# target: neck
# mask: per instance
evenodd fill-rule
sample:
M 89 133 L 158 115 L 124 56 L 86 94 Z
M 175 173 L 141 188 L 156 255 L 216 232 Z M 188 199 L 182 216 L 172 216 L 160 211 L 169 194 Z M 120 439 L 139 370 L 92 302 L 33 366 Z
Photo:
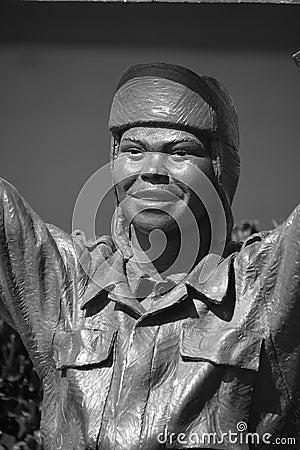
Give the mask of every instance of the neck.
M 208 253 L 210 245 L 210 226 L 208 218 L 204 218 L 198 225 L 198 227 L 191 227 L 181 230 L 177 227 L 166 232 L 156 229 L 149 233 L 145 233 L 135 228 L 131 238 L 132 245 L 135 250 L 141 250 L 146 253 L 147 257 L 155 267 L 158 272 L 164 276 L 181 273 L 189 273 L 194 266 Z

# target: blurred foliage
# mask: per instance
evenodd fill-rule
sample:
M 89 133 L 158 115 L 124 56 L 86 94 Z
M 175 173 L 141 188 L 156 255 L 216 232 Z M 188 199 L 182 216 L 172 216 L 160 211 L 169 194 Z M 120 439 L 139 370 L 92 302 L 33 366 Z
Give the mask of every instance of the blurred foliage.
M 0 450 L 41 450 L 41 446 L 39 433 L 40 413 L 39 407 L 42 399 L 42 394 L 41 383 L 18 334 L 4 322 L 0 321 Z
M 39 430 L 40 416 L 40 407 L 42 399 L 42 392 L 41 383 L 18 334 L 4 322 L 0 321 L 0 450 L 42 450 Z M 232 234 L 233 241 L 238 243 L 243 241 L 252 234 L 257 232 L 257 223 L 252 221 L 242 221 L 234 227 Z

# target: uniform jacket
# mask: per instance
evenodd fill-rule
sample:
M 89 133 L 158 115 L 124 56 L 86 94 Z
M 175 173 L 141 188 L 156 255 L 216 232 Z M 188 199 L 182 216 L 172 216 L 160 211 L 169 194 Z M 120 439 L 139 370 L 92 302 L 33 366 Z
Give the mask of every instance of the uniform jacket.
M 299 437 L 299 401 L 300 301 L 299 297 L 300 261 L 300 208 L 296 209 L 284 224 L 271 231 L 251 236 L 238 251 L 223 259 L 211 276 L 203 282 L 199 276 L 201 263 L 182 281 L 171 280 L 159 281 L 155 275 L 148 277 L 138 265 L 124 259 L 122 249 L 116 248 L 107 237 L 88 244 L 80 231 L 70 236 L 53 226 L 45 224 L 11 185 L 1 180 L 0 221 L 0 296 L 2 317 L 19 332 L 42 381 L 44 393 L 41 428 L 45 450 L 122 450 L 181 448 L 206 448 L 244 450 L 254 447 L 271 449 L 277 437 Z M 140 300 L 138 292 L 143 283 L 149 291 L 148 304 Z M 257 433 L 250 439 L 247 433 Z

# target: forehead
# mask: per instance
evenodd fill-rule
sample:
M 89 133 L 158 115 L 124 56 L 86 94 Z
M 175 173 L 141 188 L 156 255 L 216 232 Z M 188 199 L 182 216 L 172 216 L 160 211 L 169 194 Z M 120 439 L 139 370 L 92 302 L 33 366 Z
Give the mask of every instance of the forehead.
M 124 132 L 121 138 L 121 142 L 131 141 L 135 141 L 159 143 L 167 143 L 176 141 L 191 141 L 196 143 L 200 143 L 200 140 L 196 136 L 191 133 L 187 131 L 178 130 L 170 128 L 146 127 L 134 127 Z

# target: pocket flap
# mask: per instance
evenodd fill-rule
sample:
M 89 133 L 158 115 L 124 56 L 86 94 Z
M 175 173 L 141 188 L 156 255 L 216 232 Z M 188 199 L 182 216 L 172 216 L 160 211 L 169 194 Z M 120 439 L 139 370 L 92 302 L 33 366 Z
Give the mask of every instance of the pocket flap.
M 80 367 L 102 363 L 108 359 L 113 348 L 117 332 L 118 331 L 108 330 L 82 329 L 68 332 L 56 332 L 54 340 L 54 357 L 57 369 L 62 369 L 66 367 Z
M 229 328 L 217 330 L 202 330 L 197 327 L 183 327 L 180 344 L 180 353 L 183 358 L 193 360 L 206 360 L 219 365 L 230 365 L 257 371 L 259 367 L 262 339 L 259 334 L 252 331 L 245 331 L 237 330 L 233 328 Z

